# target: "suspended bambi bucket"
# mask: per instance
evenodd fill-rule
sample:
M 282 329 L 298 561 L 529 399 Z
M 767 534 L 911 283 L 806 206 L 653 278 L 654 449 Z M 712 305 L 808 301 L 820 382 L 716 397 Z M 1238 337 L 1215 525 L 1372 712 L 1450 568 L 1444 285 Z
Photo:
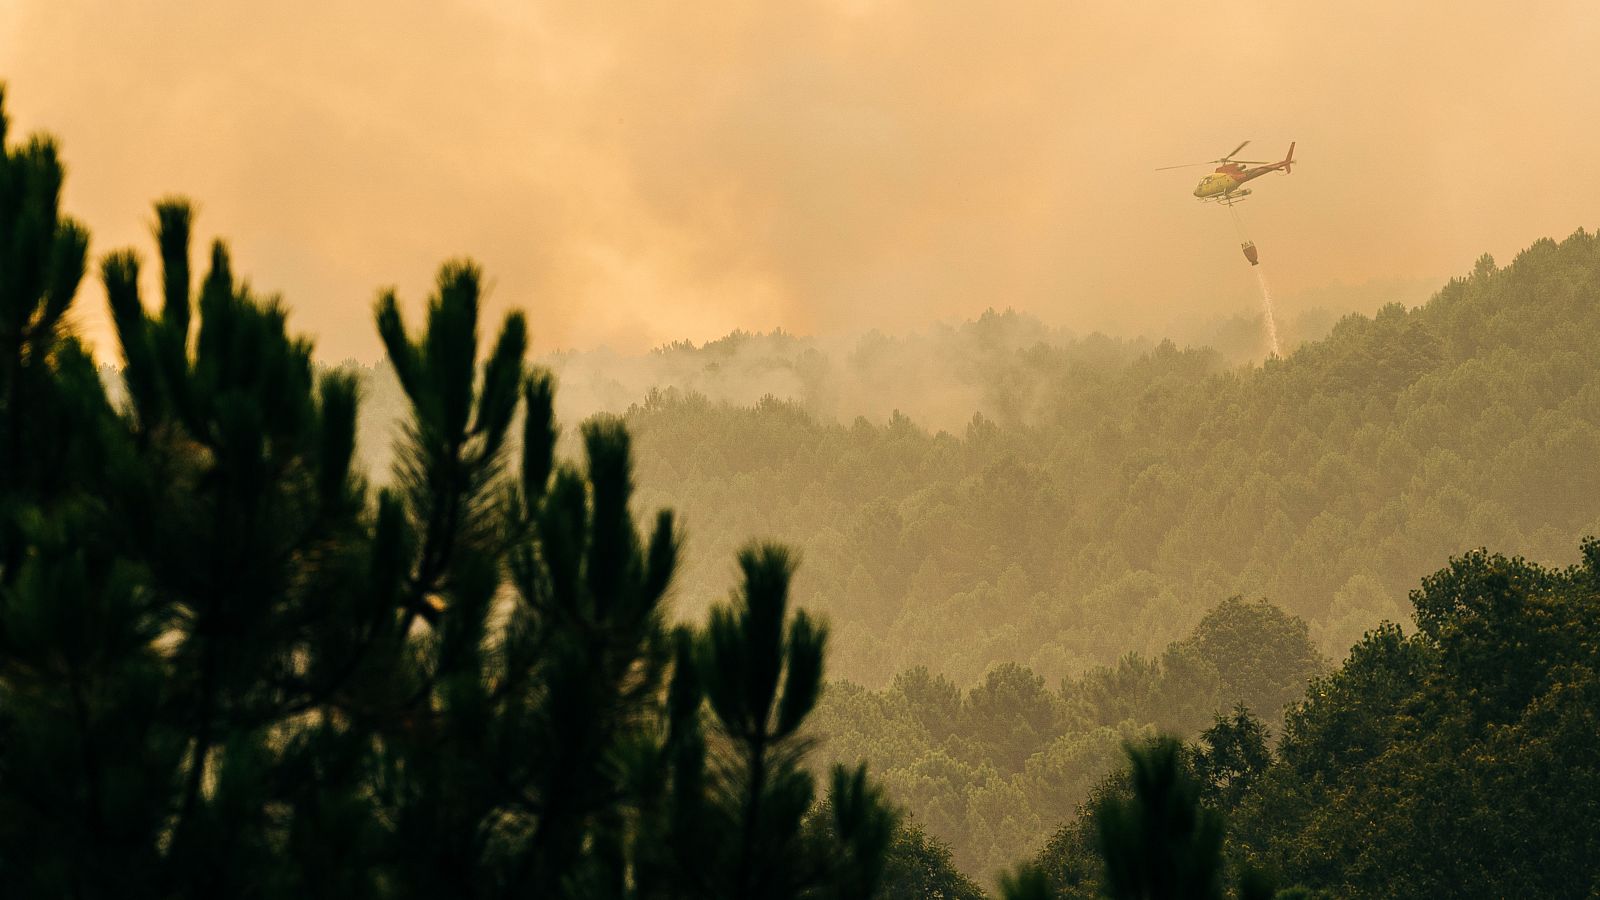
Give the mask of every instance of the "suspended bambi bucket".
M 1242 241 L 1241 246 L 1242 252 L 1251 266 L 1259 266 L 1258 252 L 1252 240 L 1246 239 L 1241 221 L 1237 211 L 1231 203 L 1229 206 L 1230 216 L 1235 226 L 1236 234 Z

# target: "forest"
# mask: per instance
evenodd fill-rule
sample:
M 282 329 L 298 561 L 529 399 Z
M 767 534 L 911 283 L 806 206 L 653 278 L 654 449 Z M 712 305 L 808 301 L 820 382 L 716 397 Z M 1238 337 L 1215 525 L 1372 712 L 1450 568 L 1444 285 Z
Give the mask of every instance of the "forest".
M 17 897 L 1107 897 L 1590 896 L 1600 882 L 1600 543 L 1600 387 L 1590 349 L 1600 331 L 1600 239 L 1586 232 L 1534 243 L 1503 268 L 1486 255 L 1423 304 L 1340 318 L 1325 335 L 1257 366 L 1210 348 L 1066 334 L 1009 311 L 909 340 L 872 335 L 841 348 L 781 333 L 661 347 L 653 372 L 677 373 L 613 413 L 572 420 L 606 388 L 592 359 L 528 360 L 537 309 L 481 322 L 485 273 L 469 259 L 444 262 L 420 322 L 395 291 L 378 291 L 371 315 L 386 361 L 320 366 L 281 299 L 254 290 L 220 239 L 194 264 L 195 205 L 178 197 L 154 205 L 155 271 L 134 248 L 91 256 L 88 229 L 60 211 L 64 166 L 48 137 L 13 140 L 0 112 L 0 885 Z M 117 342 L 94 356 L 74 331 L 92 272 L 104 292 Z M 899 390 L 939 405 L 866 417 Z
M 1302 697 L 1309 680 L 1326 673 L 1328 665 L 1312 645 L 1305 623 L 1266 603 L 1230 598 L 1209 611 L 1192 633 L 1151 658 L 1133 653 L 1055 685 L 1014 661 L 998 665 L 968 689 L 921 666 L 901 673 L 887 689 L 872 692 L 846 680 L 831 684 L 818 708 L 815 728 L 824 737 L 819 756 L 836 762 L 868 762 L 889 793 L 928 833 L 950 843 L 957 868 L 988 880 L 1016 860 L 1016 848 L 1042 846 L 1061 823 L 1071 820 L 1106 774 L 1119 768 L 1125 744 L 1168 735 L 1198 737 L 1220 713 L 1247 709 L 1255 722 L 1279 723 L 1285 708 Z
M 1371 317 L 1351 313 L 1283 359 L 1241 367 L 1210 348 L 1064 333 L 1011 311 L 905 338 L 870 334 L 839 346 L 787 335 L 734 334 L 698 347 L 685 343 L 660 348 L 645 361 L 564 354 L 546 361 L 573 404 L 565 409 L 620 412 L 639 445 L 640 508 L 671 505 L 695 537 L 682 571 L 682 607 L 697 613 L 727 577 L 726 559 L 752 533 L 804 550 L 796 597 L 834 622 L 833 674 L 876 689 L 918 665 L 970 686 L 995 664 L 1018 661 L 1054 683 L 1132 651 L 1158 655 L 1225 597 L 1267 598 L 1307 622 L 1318 649 L 1336 659 L 1380 620 L 1404 620 L 1406 593 L 1445 558 L 1481 546 L 1551 563 L 1567 560 L 1580 537 L 1600 531 L 1600 473 L 1570 463 L 1600 454 L 1600 372 L 1591 362 L 1592 336 L 1600 332 L 1595 236 L 1580 231 L 1561 242 L 1539 240 L 1502 271 L 1488 256 L 1415 309 L 1390 303 Z M 405 417 L 403 396 L 386 367 L 345 366 L 368 387 L 362 435 L 369 453 L 380 454 Z M 366 459 L 382 472 L 386 456 Z
M 1575 462 L 1600 456 L 1600 371 L 1593 363 L 1593 336 L 1600 333 L 1596 237 L 1580 231 L 1559 244 L 1540 240 L 1502 271 L 1487 257 L 1419 308 L 1384 307 L 1373 317 L 1347 316 L 1326 338 L 1253 368 L 1226 367 L 1210 351 L 1161 345 L 1138 355 L 1092 354 L 1096 341 L 1054 347 L 1013 340 L 1014 316 L 991 316 L 969 325 L 974 353 L 949 360 L 985 400 L 962 430 L 932 433 L 902 414 L 885 421 L 830 422 L 793 401 L 774 399 L 742 407 L 666 391 L 646 399 L 625 417 L 639 441 L 641 498 L 674 505 L 698 538 L 685 583 L 712 583 L 738 536 L 757 530 L 804 548 L 807 562 L 796 588 L 803 603 L 830 615 L 838 628 L 834 674 L 876 688 L 913 666 L 925 666 L 967 686 L 1001 662 L 1021 662 L 1054 683 L 1132 651 L 1153 655 L 1191 630 L 1206 611 L 1228 596 L 1265 597 L 1308 623 L 1318 648 L 1336 659 L 1378 621 L 1404 619 L 1406 592 L 1450 556 L 1481 545 L 1551 563 L 1566 561 L 1582 535 L 1600 533 L 1600 470 Z

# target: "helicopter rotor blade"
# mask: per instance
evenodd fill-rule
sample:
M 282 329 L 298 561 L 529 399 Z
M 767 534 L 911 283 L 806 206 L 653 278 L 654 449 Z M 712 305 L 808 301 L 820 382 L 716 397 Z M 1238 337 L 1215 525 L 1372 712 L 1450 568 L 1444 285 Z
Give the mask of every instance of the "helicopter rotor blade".
M 1202 162 L 1159 167 L 1154 171 L 1161 171 L 1217 164 L 1237 163 L 1248 165 L 1267 165 L 1271 161 L 1250 161 L 1233 159 L 1234 155 L 1243 150 L 1251 141 L 1247 140 L 1242 142 L 1229 153 L 1218 159 Z

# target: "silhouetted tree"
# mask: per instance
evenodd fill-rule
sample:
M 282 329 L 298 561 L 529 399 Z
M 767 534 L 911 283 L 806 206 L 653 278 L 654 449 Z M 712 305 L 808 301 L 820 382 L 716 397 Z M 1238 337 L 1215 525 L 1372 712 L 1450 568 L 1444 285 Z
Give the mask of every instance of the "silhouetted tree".
M 786 549 L 773 545 L 751 545 L 738 556 L 744 582 L 730 604 L 716 608 L 694 654 L 698 683 L 712 716 L 702 740 L 708 749 L 703 770 L 679 771 L 678 804 L 698 819 L 705 837 L 695 842 L 702 858 L 682 861 L 689 883 L 704 896 L 756 896 L 777 898 L 809 896 L 870 897 L 877 883 L 894 823 L 877 790 L 867 784 L 864 771 L 835 767 L 826 808 L 832 813 L 822 827 L 807 827 L 807 814 L 815 800 L 813 777 L 801 764 L 811 742 L 800 730 L 821 694 L 826 627 L 802 612 L 788 613 L 788 589 L 795 561 Z M 686 689 L 674 692 L 675 703 L 698 704 L 700 699 Z M 685 786 L 704 786 L 703 797 L 684 796 Z
M 526 322 L 508 315 L 486 357 L 479 354 L 480 270 L 465 260 L 443 266 L 420 334 L 409 334 L 392 291 L 380 295 L 375 320 L 410 406 L 392 489 L 372 496 L 353 466 L 358 390 L 352 377 L 315 369 L 309 342 L 289 335 L 284 307 L 237 280 L 220 241 L 195 291 L 189 259 L 193 209 L 176 198 L 156 205 L 162 303 L 152 312 L 141 301 L 139 256 L 113 252 L 100 267 L 122 355 L 126 404 L 114 410 L 91 360 L 62 325 L 85 263 L 87 235 L 56 212 L 62 171 L 47 140 L 0 157 L 0 792 L 0 875 L 8 896 L 642 897 L 739 895 L 868 898 L 878 885 L 895 821 L 864 769 L 835 769 L 825 803 L 814 798 L 802 728 L 821 690 L 826 627 L 787 606 L 792 556 L 773 545 L 743 554 L 745 585 L 704 634 L 664 623 L 681 537 L 664 511 L 642 537 L 632 518 L 632 442 L 619 420 L 597 419 L 582 427 L 584 466 L 557 461 L 552 378 L 525 368 Z M 520 447 L 509 450 L 520 405 Z
M 1093 812 L 1106 869 L 1105 892 L 1113 898 L 1220 898 L 1223 894 L 1221 849 L 1223 830 L 1221 815 L 1200 804 L 1200 786 L 1186 768 L 1182 744 L 1175 740 L 1162 738 L 1144 747 L 1130 747 L 1132 797 L 1106 797 Z
M 1272 761 L 1265 727 L 1241 704 L 1229 715 L 1218 714 L 1212 727 L 1201 734 L 1193 753 L 1193 767 L 1206 801 L 1223 812 L 1231 812 L 1255 785 Z
M 882 900 L 981 900 L 983 893 L 979 886 L 954 866 L 949 846 L 930 835 L 914 822 L 903 822 L 896 832 L 888 850 L 880 889 L 874 896 Z
M 18 575 L 23 537 L 15 531 L 22 526 L 20 505 L 54 502 L 94 465 L 93 449 L 65 440 L 102 410 L 79 405 L 89 400 L 71 386 L 96 377 L 91 359 L 65 329 L 66 315 L 85 270 L 89 236 L 82 226 L 58 212 L 64 172 L 53 140 L 36 136 L 20 147 L 8 142 L 4 84 L 0 82 L 0 504 L 0 575 L 0 580 L 8 584 Z

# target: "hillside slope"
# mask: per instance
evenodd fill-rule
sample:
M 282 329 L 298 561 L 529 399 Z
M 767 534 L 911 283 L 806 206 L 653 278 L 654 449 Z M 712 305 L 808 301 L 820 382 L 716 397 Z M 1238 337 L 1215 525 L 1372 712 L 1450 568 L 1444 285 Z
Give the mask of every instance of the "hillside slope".
M 1600 333 L 1600 241 L 1582 230 L 1560 243 L 1541 239 L 1502 270 L 1487 257 L 1419 308 L 1385 307 L 1375 317 L 1347 316 L 1324 338 L 1259 367 L 1227 368 L 1216 354 L 1164 344 L 1134 356 L 1121 345 L 1096 356 L 1091 343 L 995 342 L 991 351 L 947 360 L 982 388 L 985 410 L 957 434 L 930 431 L 906 416 L 847 424 L 825 421 L 800 403 L 768 399 L 743 407 L 674 391 L 657 392 L 626 414 L 639 444 L 640 503 L 676 507 L 689 528 L 689 563 L 677 594 L 686 614 L 713 597 L 733 545 L 752 533 L 792 542 L 806 553 L 797 588 L 802 603 L 829 613 L 836 627 L 830 674 L 875 686 L 918 664 L 968 685 L 1000 661 L 1019 661 L 1054 681 L 1136 649 L 1151 654 L 1188 632 L 1204 612 L 1229 595 L 1265 596 L 1311 623 L 1314 636 L 1336 657 L 1380 618 L 1399 619 L 1405 591 L 1446 557 L 1483 544 L 1538 560 L 1561 560 L 1583 534 L 1600 531 L 1600 469 L 1574 462 L 1600 456 L 1600 370 L 1592 362 Z M 1000 329 L 1000 316 L 967 327 Z

